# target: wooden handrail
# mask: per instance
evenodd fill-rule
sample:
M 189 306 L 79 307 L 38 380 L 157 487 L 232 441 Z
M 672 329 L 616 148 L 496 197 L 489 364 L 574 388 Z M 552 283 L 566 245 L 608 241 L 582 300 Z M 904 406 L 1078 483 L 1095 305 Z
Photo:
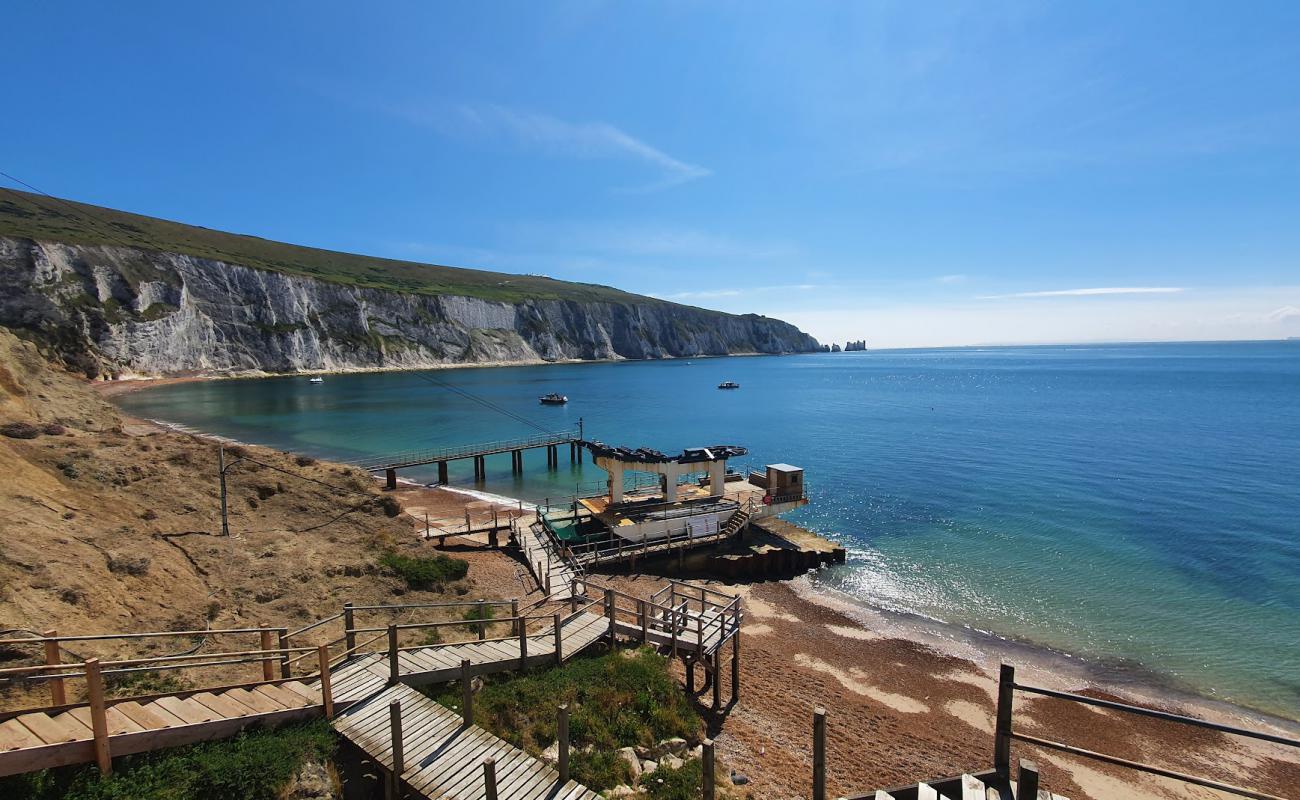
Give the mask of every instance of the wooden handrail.
M 109 634 L 82 635 L 46 637 L 30 637 L 18 639 L 0 639 L 0 646 L 38 643 L 46 641 L 64 642 L 73 641 L 98 641 L 120 639 L 211 636 L 261 633 L 264 628 L 239 628 L 235 629 L 217 629 Z

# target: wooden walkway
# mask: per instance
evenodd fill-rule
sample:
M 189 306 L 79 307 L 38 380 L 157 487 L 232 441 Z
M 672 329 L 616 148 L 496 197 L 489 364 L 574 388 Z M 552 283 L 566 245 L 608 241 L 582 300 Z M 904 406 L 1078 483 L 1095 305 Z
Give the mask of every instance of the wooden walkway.
M 569 599 L 572 595 L 572 588 L 575 580 L 580 583 L 586 579 L 582 569 L 555 546 L 547 532 L 541 530 L 541 522 L 535 522 L 528 525 L 518 525 L 520 545 L 529 568 L 540 589 L 548 593 L 552 599 L 559 600 Z
M 349 708 L 336 717 L 332 726 L 390 772 L 394 766 L 389 704 L 400 702 L 402 753 L 401 781 L 409 792 L 422 797 L 461 800 L 483 800 L 487 795 L 483 763 L 489 759 L 494 760 L 497 799 L 504 800 L 597 800 L 599 795 L 572 780 L 562 783 L 558 771 L 508 743 L 473 725 L 465 725 L 460 715 L 404 685 L 395 685 Z
M 925 782 L 888 790 L 878 790 L 873 793 L 851 797 L 850 800 L 1028 800 L 1018 792 L 1018 783 L 992 772 L 975 775 L 967 773 L 957 777 Z M 1033 792 L 1033 800 L 1069 800 L 1063 796 L 1035 788 Z
M 107 736 L 113 757 L 227 737 L 253 724 L 273 725 L 312 718 L 322 713 L 322 701 L 318 690 L 300 681 L 292 680 L 230 688 L 201 690 L 116 703 L 106 707 Z M 22 713 L 0 723 L 0 777 L 41 769 L 96 761 L 95 738 L 89 705 L 82 704 Z
M 403 649 L 398 652 L 396 681 L 414 686 L 457 680 L 461 675 L 463 659 L 470 661 L 470 673 L 474 676 L 556 663 L 556 638 L 553 626 L 540 633 L 526 636 L 523 643 L 517 638 L 465 642 Z M 335 702 L 341 706 L 360 701 L 373 695 L 392 682 L 392 659 L 389 653 L 371 653 L 357 657 L 334 671 L 332 679 Z M 588 612 L 581 612 L 561 622 L 560 637 L 560 661 L 566 661 L 584 650 L 609 631 L 607 618 Z

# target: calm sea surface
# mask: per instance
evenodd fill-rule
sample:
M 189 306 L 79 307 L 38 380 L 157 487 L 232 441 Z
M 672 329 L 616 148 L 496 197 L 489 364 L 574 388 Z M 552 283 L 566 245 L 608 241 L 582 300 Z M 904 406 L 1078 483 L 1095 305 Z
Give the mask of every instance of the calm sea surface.
M 338 458 L 529 435 L 529 427 L 421 378 L 428 374 L 553 429 L 584 422 L 588 438 L 673 452 L 685 446 L 734 443 L 751 448 L 750 466 L 781 460 L 805 467 L 813 503 L 791 519 L 843 542 L 851 552 L 848 565 L 822 573 L 816 580 L 881 608 L 921 615 L 1053 648 L 1120 672 L 1152 672 L 1176 686 L 1300 719 L 1300 342 L 951 349 L 455 370 L 329 376 L 318 386 L 301 377 L 181 384 L 125 395 L 120 404 L 131 414 L 177 422 L 237 439 Z M 605 478 L 590 462 L 548 475 L 542 451 L 530 451 L 522 480 L 511 476 L 508 456 L 489 458 L 486 491 L 533 499 L 562 496 Z M 537 396 L 555 390 L 571 397 L 566 407 L 539 407 Z M 473 487 L 471 465 L 453 463 L 452 484 Z M 743 384 L 740 391 L 718 391 L 715 385 L 728 378 Z M 403 477 L 432 481 L 434 470 L 403 472 Z

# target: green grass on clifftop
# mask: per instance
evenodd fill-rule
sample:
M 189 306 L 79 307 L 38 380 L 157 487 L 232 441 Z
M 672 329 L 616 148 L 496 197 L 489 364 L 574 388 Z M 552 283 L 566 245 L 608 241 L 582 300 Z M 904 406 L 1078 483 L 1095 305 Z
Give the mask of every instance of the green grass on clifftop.
M 532 299 L 649 304 L 660 304 L 665 302 L 600 285 L 561 281 L 539 276 L 521 275 L 418 263 L 318 249 L 214 230 L 101 207 L 0 188 L 0 235 L 69 244 L 121 246 L 125 245 L 228 262 L 254 268 L 313 278 L 329 282 L 427 295 L 459 295 L 508 302 Z

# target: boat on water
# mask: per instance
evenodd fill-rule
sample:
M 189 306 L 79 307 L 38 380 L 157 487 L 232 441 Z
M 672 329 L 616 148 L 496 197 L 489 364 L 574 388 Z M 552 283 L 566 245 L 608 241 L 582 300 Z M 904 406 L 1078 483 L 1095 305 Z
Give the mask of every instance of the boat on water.
M 739 389 L 741 385 L 733 381 L 724 381 L 718 385 L 718 389 Z
M 316 376 L 309 379 L 309 383 L 318 384 L 323 383 L 324 381 L 323 377 Z
M 539 403 L 547 405 L 565 405 L 568 401 L 568 397 L 557 393 L 552 393 L 541 396 L 539 399 Z

